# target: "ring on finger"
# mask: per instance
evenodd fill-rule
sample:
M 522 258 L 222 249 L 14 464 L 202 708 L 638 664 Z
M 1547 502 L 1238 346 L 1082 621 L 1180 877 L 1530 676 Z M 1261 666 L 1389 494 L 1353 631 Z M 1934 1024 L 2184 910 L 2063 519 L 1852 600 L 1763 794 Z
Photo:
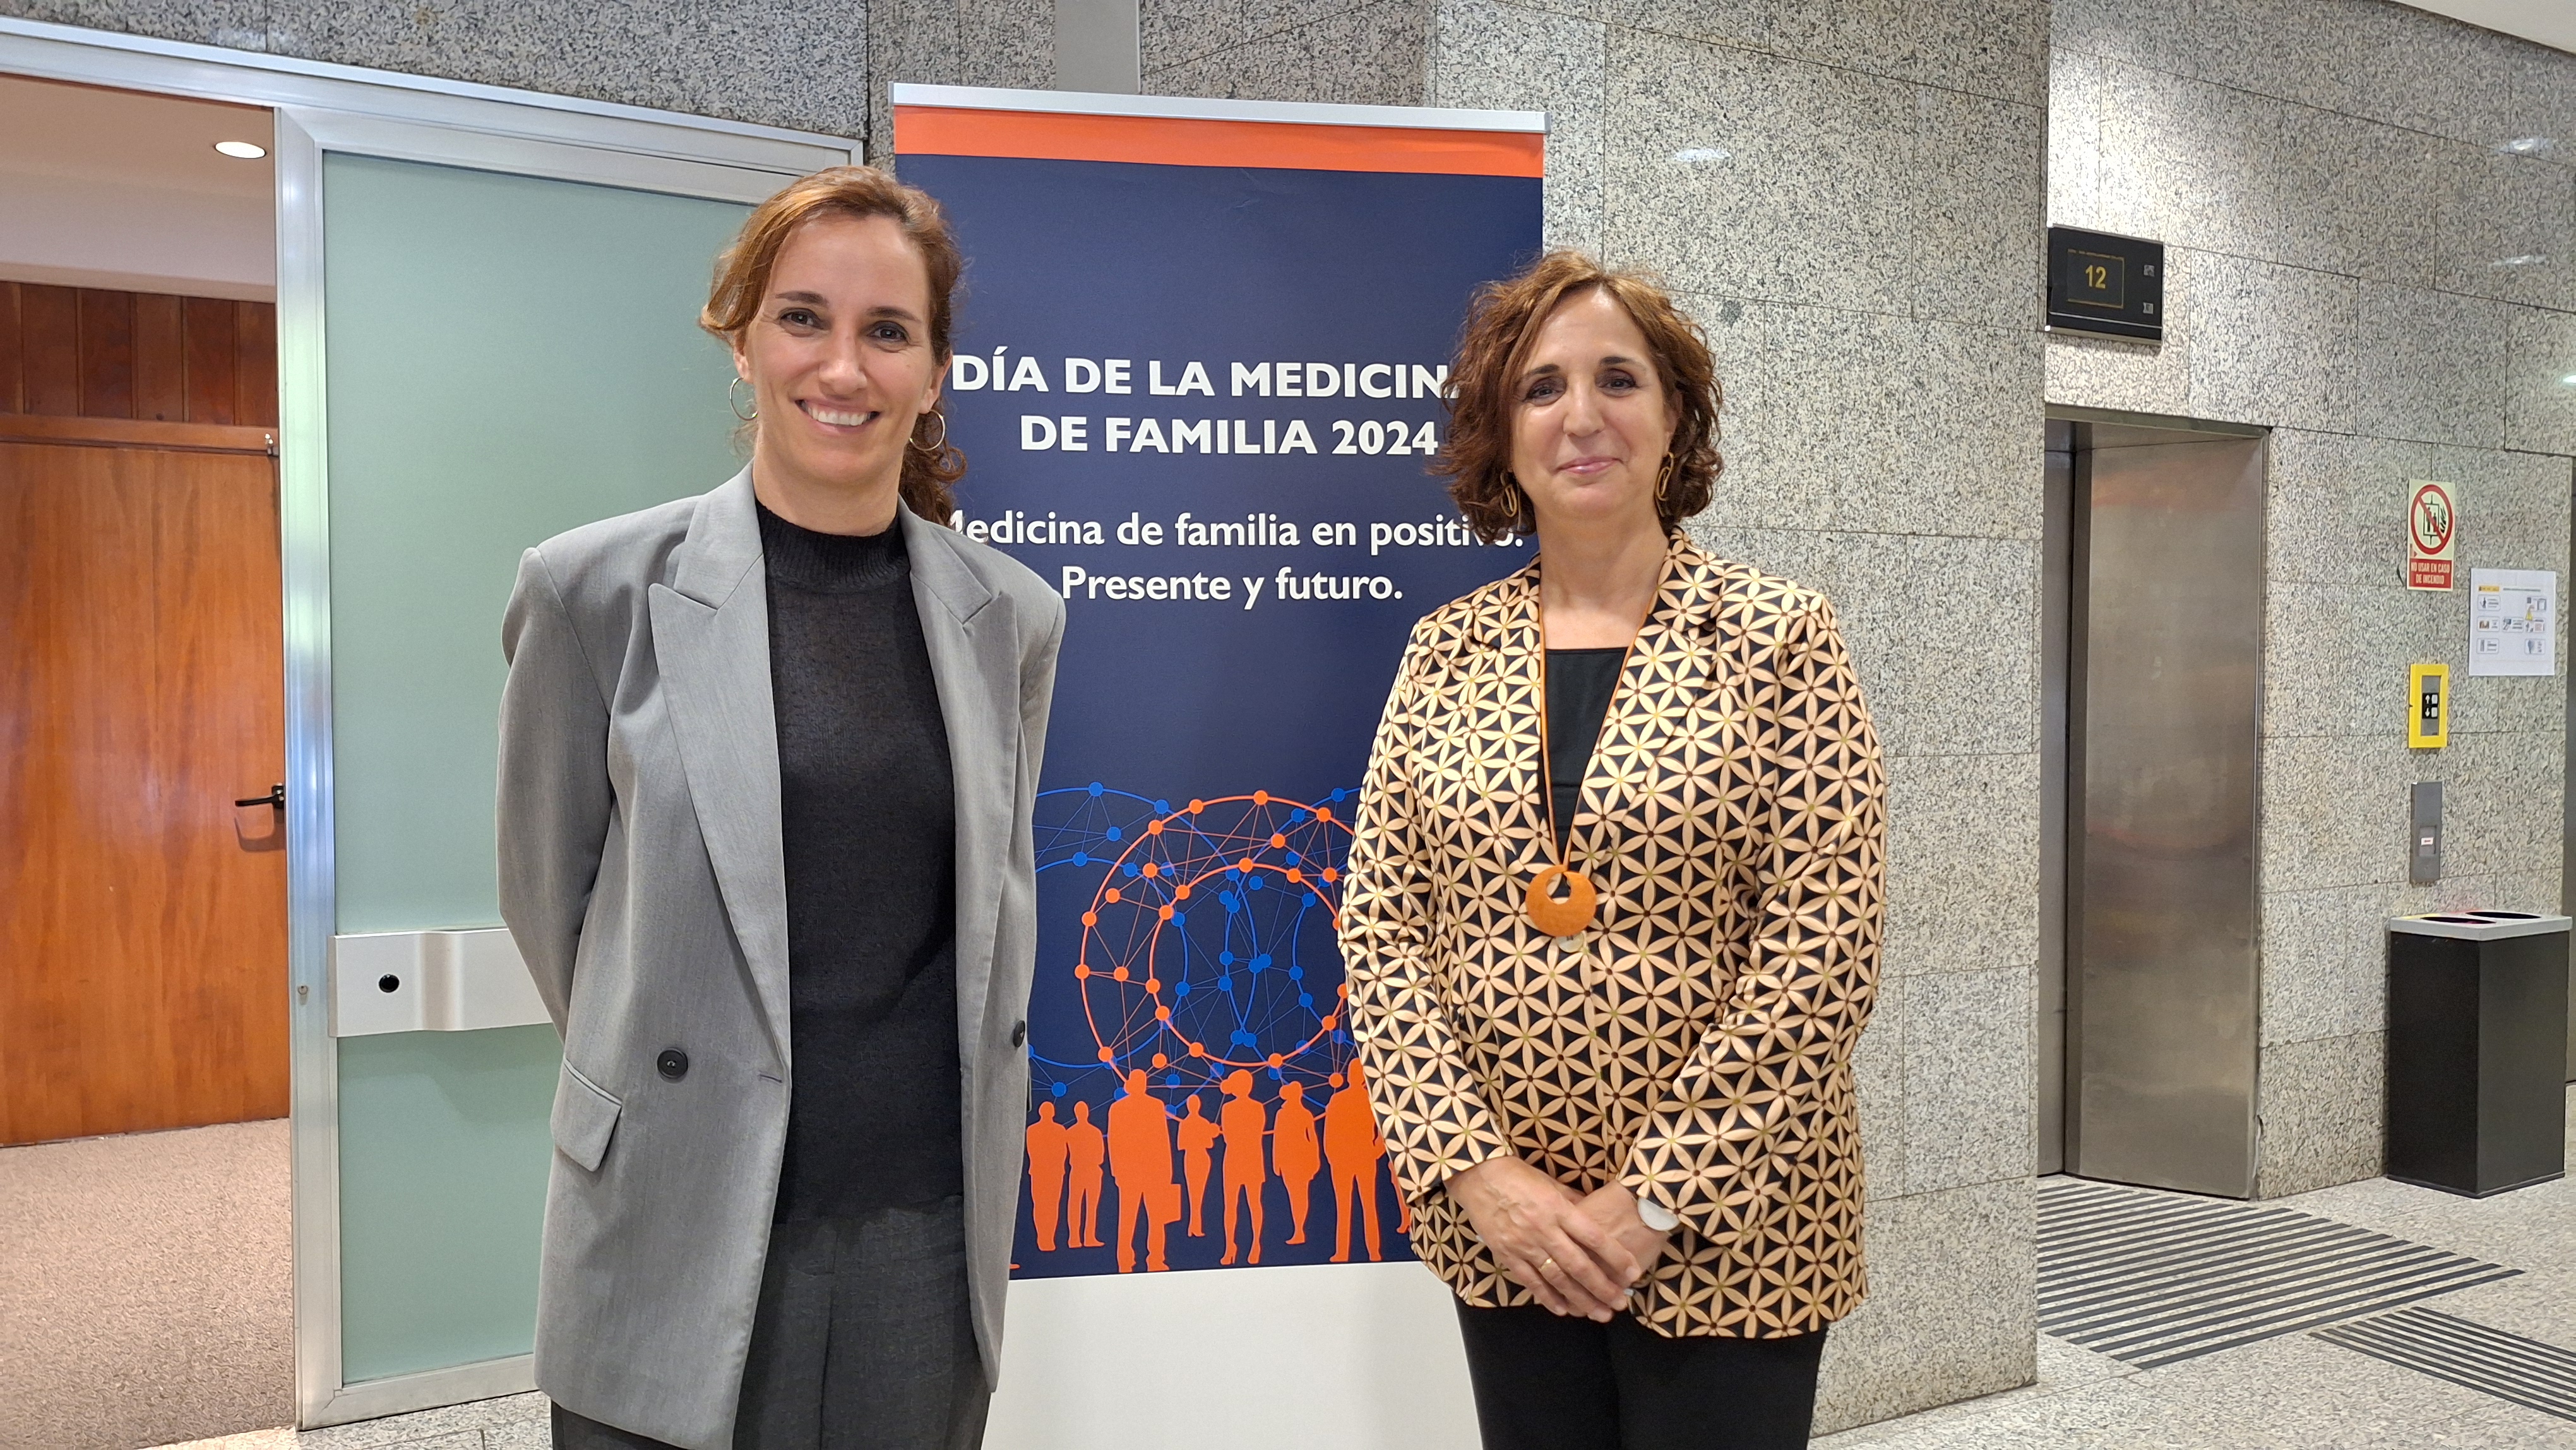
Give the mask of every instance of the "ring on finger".
M 1556 1261 L 1550 1256 L 1541 1261 L 1538 1266 L 1538 1271 L 1543 1277 L 1557 1268 Z

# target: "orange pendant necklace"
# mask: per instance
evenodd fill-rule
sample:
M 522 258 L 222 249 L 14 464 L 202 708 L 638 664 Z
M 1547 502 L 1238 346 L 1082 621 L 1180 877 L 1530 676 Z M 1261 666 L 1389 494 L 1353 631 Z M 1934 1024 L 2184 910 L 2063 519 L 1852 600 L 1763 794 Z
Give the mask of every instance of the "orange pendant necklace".
M 1542 794 L 1547 806 L 1547 843 L 1560 859 L 1542 869 L 1529 884 L 1525 908 L 1529 921 L 1546 934 L 1561 938 L 1576 935 L 1591 926 L 1598 904 L 1598 891 L 1585 875 L 1564 863 L 1555 821 L 1552 743 L 1549 737 L 1544 636 L 1542 632 L 1540 709 L 1542 773 Z M 1623 654 L 1620 674 L 1624 678 L 1626 658 Z M 1615 685 L 1612 704 L 1616 703 Z
M 1550 936 L 1567 938 L 1589 927 L 1597 907 L 1597 890 L 1585 875 L 1560 863 L 1543 868 L 1529 886 L 1526 909 L 1531 922 Z

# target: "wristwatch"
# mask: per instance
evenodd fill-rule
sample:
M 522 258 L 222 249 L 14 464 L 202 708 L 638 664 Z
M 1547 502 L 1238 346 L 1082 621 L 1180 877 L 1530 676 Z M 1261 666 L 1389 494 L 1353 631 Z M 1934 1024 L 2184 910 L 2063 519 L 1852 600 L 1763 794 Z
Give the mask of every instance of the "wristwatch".
M 1662 1205 L 1653 1201 L 1640 1198 L 1637 1203 L 1639 1217 L 1650 1228 L 1658 1232 L 1670 1232 L 1681 1224 L 1678 1215 Z

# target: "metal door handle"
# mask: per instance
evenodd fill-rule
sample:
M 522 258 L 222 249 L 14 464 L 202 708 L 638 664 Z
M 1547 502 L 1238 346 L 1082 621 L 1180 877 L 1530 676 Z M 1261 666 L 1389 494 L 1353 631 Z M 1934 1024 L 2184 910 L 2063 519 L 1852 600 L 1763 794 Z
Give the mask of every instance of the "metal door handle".
M 282 811 L 286 806 L 286 788 L 282 782 L 273 785 L 271 791 L 264 796 L 235 800 L 235 807 L 248 807 L 262 805 L 267 805 L 276 810 Z

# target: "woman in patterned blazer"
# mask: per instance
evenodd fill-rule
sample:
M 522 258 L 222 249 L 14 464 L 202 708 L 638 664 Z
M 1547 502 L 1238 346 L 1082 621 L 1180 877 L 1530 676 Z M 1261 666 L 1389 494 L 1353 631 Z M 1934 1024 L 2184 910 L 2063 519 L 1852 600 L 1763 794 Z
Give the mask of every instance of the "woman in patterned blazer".
M 1703 553 L 1678 527 L 1707 503 L 1717 468 L 1713 364 L 1697 330 L 1652 283 L 1561 251 L 1478 296 L 1453 373 L 1452 496 L 1481 538 L 1536 534 L 1539 558 L 1420 621 L 1391 692 L 1359 804 L 1341 927 L 1353 1029 L 1395 1175 L 1414 1207 L 1414 1248 L 1455 1291 L 1483 1438 L 1488 1450 L 1804 1446 L 1825 1330 L 1862 1298 L 1862 1176 L 1850 1056 L 1874 1002 L 1882 910 L 1884 826 L 1880 750 L 1829 603 L 1815 591 Z

